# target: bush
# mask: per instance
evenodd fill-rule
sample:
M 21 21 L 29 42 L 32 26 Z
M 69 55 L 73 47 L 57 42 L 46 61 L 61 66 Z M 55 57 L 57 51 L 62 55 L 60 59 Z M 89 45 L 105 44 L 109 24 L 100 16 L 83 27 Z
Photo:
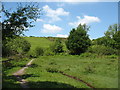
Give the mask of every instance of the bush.
M 88 66 L 83 69 L 85 69 L 84 73 L 88 74 L 89 73 L 95 73 L 95 69 L 92 65 L 88 65 Z
M 44 52 L 43 48 L 39 47 L 36 47 L 35 50 L 35 55 L 37 56 L 41 56 L 45 53 Z
M 84 57 L 91 57 L 92 53 L 85 52 L 87 53 L 83 53 L 79 56 Z
M 117 59 L 119 57 L 116 55 L 110 55 L 106 57 L 113 59 Z
M 114 49 L 110 47 L 107 47 L 103 45 L 92 45 L 92 46 L 88 48 L 88 52 L 93 53 L 100 55 L 108 55 L 117 54 L 117 50 Z
M 82 57 L 90 57 L 94 58 L 97 57 L 97 54 L 86 52 L 84 53 L 83 53 L 79 56 Z
M 52 56 L 55 55 L 53 51 L 50 50 L 50 48 L 47 48 L 44 53 L 44 55 L 48 56 Z
M 55 43 L 50 46 L 50 50 L 56 54 L 64 52 L 63 51 L 63 47 L 62 43 L 60 39 L 56 39 Z
M 10 56 L 18 54 L 24 54 L 28 52 L 30 50 L 31 44 L 23 38 L 19 37 L 17 37 L 13 39 L 9 39 L 5 41 L 3 41 L 2 51 L 2 55 L 5 56 Z

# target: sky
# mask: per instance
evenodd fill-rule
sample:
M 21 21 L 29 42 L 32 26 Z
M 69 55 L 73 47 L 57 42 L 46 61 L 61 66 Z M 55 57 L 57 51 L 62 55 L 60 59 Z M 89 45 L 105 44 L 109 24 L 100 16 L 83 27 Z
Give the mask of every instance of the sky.
M 42 14 L 40 18 L 35 22 L 33 24 L 36 26 L 28 29 L 30 30 L 23 33 L 27 36 L 45 37 L 51 36 L 54 37 L 68 37 L 69 33 L 72 29 L 72 28 L 76 28 L 80 23 L 82 24 L 86 24 L 91 27 L 90 28 L 89 32 L 88 32 L 90 39 L 95 39 L 104 36 L 104 32 L 108 29 L 109 26 L 114 24 L 117 23 L 118 23 L 118 2 L 38 2 L 39 4 L 40 9 L 42 9 Z M 5 2 L 2 4 L 4 4 L 6 9 L 12 8 L 12 10 L 16 10 L 17 2 Z M 24 5 L 24 2 L 23 3 Z

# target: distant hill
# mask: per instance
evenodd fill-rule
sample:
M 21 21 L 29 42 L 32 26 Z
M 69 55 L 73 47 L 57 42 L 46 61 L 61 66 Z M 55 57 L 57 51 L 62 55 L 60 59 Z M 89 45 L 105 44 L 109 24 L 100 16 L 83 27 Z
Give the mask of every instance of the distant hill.
M 29 37 L 24 37 L 29 43 L 30 41 L 31 46 L 31 50 L 33 50 L 37 47 L 47 48 L 52 44 L 54 43 L 55 39 L 59 38 L 58 37 L 37 37 L 31 36 Z M 66 48 L 65 43 L 64 42 L 68 39 L 64 38 L 60 38 L 62 40 L 64 47 L 65 50 Z

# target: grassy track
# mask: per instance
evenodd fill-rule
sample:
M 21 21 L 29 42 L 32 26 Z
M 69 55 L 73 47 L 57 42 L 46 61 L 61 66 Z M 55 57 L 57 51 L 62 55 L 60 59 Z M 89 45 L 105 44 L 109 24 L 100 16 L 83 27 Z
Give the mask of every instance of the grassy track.
M 69 87 L 84 88 L 88 88 L 88 86 L 87 86 L 81 82 L 79 82 L 75 80 L 65 76 L 57 72 L 58 71 L 62 71 L 67 74 L 70 75 L 74 76 L 83 80 L 89 83 L 95 87 L 96 88 L 117 88 L 118 86 L 118 81 L 117 83 L 118 77 L 118 73 L 117 60 L 115 59 L 98 59 L 82 58 L 78 56 L 43 56 L 38 58 L 32 63 L 34 64 L 30 67 L 32 68 L 28 68 L 26 73 L 26 77 L 25 77 L 29 82 L 30 87 L 38 88 L 49 87 Z M 46 86 L 48 85 L 49 82 L 50 84 L 50 86 Z

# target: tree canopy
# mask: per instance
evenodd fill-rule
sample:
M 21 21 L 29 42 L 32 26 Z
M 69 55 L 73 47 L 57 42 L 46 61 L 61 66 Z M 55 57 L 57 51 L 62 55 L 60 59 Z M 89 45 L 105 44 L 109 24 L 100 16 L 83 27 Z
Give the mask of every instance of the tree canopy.
M 23 35 L 23 31 L 26 31 L 27 29 L 27 28 L 35 26 L 31 24 L 33 23 L 32 22 L 36 21 L 38 17 L 39 19 L 40 17 L 40 11 L 41 11 L 38 7 L 38 5 L 33 3 L 31 4 L 21 5 L 23 4 L 19 3 L 15 11 L 11 11 L 11 13 L 8 9 L 7 11 L 3 5 L 2 8 L 2 13 L 4 14 L 5 18 L 2 23 L 2 34 L 3 38 L 1 39 L 5 40 L 7 38 L 13 38 L 15 36 Z
M 66 43 L 66 45 L 71 54 L 80 54 L 86 51 L 89 46 L 90 46 L 91 42 L 91 41 L 88 36 L 87 31 L 90 29 L 85 25 L 81 25 L 81 24 L 75 29 L 74 27 L 71 31 L 70 34 Z

